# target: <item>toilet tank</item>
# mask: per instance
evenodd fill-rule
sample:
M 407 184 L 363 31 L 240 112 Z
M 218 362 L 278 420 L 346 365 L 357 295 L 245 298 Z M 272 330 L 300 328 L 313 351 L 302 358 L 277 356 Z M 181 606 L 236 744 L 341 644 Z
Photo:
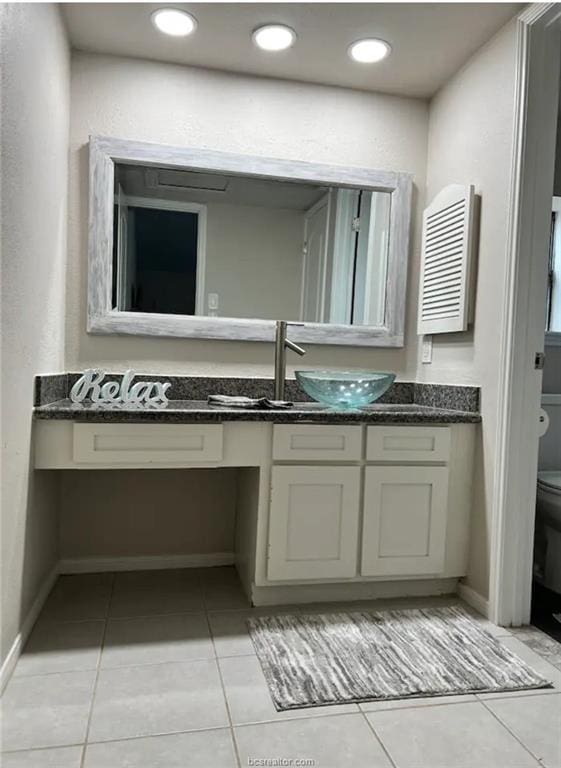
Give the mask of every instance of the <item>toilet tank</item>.
M 540 438 L 539 449 L 539 470 L 561 470 L 561 394 L 543 394 L 541 403 L 549 418 L 549 427 L 546 433 Z

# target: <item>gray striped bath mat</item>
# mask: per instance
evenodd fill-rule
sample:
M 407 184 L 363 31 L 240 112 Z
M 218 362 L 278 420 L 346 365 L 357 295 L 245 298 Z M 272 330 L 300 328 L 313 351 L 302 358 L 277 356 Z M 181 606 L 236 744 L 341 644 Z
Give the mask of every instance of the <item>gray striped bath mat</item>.
M 345 613 L 286 615 L 248 618 L 247 624 L 277 711 L 350 702 L 543 688 L 552 686 L 476 623 L 463 609 L 457 607 Z

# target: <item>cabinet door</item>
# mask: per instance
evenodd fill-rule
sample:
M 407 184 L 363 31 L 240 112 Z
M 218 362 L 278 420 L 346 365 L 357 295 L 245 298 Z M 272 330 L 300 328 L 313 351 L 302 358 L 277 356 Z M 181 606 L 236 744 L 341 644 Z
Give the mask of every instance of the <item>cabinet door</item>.
M 268 579 L 273 580 L 294 580 L 351 577 L 356 575 L 360 486 L 360 467 L 349 467 L 278 466 L 273 468 L 269 536 Z
M 361 573 L 366 576 L 438 574 L 443 570 L 446 529 L 448 476 L 448 467 L 393 466 L 389 467 L 366 467 L 365 474 L 364 517 Z

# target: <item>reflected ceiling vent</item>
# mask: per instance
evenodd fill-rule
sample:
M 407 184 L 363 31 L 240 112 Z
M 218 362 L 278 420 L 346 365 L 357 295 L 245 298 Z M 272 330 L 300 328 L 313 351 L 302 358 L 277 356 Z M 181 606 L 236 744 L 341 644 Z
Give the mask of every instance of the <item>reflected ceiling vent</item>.
M 187 171 L 164 169 L 150 169 L 146 171 L 145 177 L 146 187 L 150 189 L 162 189 L 175 190 L 180 189 L 222 193 L 227 191 L 229 184 L 229 179 L 225 176 L 215 174 L 203 173 L 192 171 Z
M 422 253 L 418 323 L 418 334 L 433 334 L 466 331 L 473 318 L 474 257 L 476 241 L 475 232 L 475 195 L 473 186 L 451 185 L 442 190 L 424 211 L 423 220 Z

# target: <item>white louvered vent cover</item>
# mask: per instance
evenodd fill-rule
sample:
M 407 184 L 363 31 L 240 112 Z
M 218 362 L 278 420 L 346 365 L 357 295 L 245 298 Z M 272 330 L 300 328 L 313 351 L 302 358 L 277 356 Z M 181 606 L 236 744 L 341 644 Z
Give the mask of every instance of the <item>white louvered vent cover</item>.
M 450 185 L 441 191 L 425 210 L 423 217 L 422 256 L 418 324 L 418 334 L 434 334 L 467 330 L 471 311 L 471 273 L 474 238 L 474 186 Z

